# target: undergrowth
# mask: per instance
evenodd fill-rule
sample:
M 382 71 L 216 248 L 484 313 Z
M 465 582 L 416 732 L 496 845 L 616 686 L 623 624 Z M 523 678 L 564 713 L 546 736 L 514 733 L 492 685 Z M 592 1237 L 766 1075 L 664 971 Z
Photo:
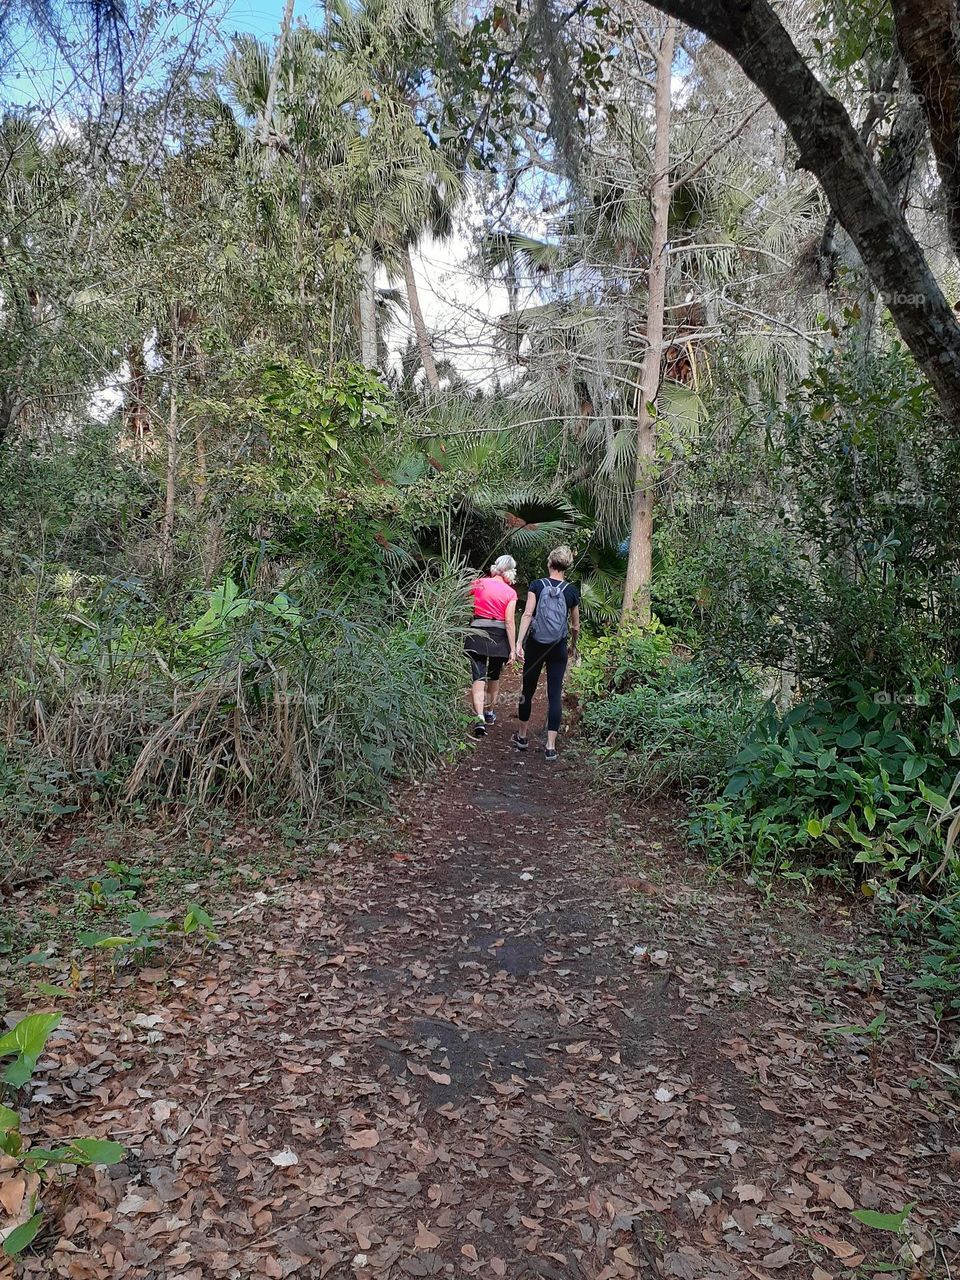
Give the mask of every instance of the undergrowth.
M 728 761 L 737 750 L 761 704 L 748 683 L 723 677 L 676 648 L 669 631 L 657 625 L 645 631 L 626 631 L 588 644 L 586 658 L 576 673 L 576 686 L 585 699 L 582 727 L 610 785 L 647 797 L 672 789 L 688 794 L 710 793 L 721 781 Z
M 819 698 L 798 702 L 782 715 L 740 672 L 718 671 L 677 641 L 676 636 L 656 621 L 649 629 L 624 632 L 589 644 L 575 682 L 585 702 L 581 724 L 608 785 L 646 798 L 667 791 L 686 808 L 688 842 L 717 867 L 737 870 L 769 895 L 778 883 L 791 882 L 809 894 L 818 881 L 870 898 L 891 932 L 920 945 L 916 988 L 928 994 L 939 1017 L 960 1015 L 960 909 L 957 904 L 957 774 L 960 745 L 955 708 L 960 701 L 960 686 L 952 674 L 935 697 L 920 692 L 907 705 L 895 705 L 853 680 Z
M 7 630 L 3 698 L 8 744 L 0 755 L 0 828 L 39 831 L 81 808 L 87 813 L 146 812 L 225 806 L 252 813 L 292 814 L 294 823 L 356 807 L 375 808 L 398 780 L 416 775 L 455 744 L 460 730 L 458 707 L 463 661 L 458 640 L 463 605 L 458 581 L 423 579 L 415 590 L 316 604 L 319 584 L 309 584 L 302 594 L 244 592 L 229 578 L 177 618 L 146 602 L 127 584 L 104 584 L 96 593 L 48 602 L 46 626 Z

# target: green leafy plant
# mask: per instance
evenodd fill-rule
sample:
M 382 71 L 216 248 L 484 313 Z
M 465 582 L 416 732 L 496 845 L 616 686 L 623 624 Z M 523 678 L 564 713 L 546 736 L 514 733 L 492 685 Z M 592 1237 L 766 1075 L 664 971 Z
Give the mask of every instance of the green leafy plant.
M 210 916 L 199 904 L 191 903 L 188 908 L 180 924 L 180 929 L 185 938 L 197 933 L 200 933 L 206 941 L 214 941 L 218 938 Z
M 952 740 L 939 749 L 910 735 L 899 708 L 871 697 L 860 685 L 844 703 L 822 699 L 798 705 L 781 718 L 771 713 L 733 760 L 723 797 L 704 805 L 690 825 L 691 839 L 721 858 L 739 855 L 776 873 L 787 859 L 801 859 L 834 873 L 837 868 L 858 879 L 923 884 L 941 865 L 943 848 L 939 817 L 946 802 L 944 791 L 955 730 L 951 712 L 947 725 Z
M 732 681 L 691 659 L 659 623 L 642 631 L 628 631 L 590 643 L 583 665 L 575 673 L 574 685 L 587 698 L 581 726 L 593 745 L 608 782 L 648 796 L 667 788 L 711 794 L 721 787 L 728 761 L 737 752 L 757 712 L 758 700 L 743 681 Z
M 882 1049 L 889 1032 L 889 1025 L 886 1012 L 882 1011 L 864 1025 L 833 1025 L 828 1032 L 828 1036 L 845 1036 L 861 1038 L 870 1041 L 869 1064 L 871 1072 L 875 1077 Z
M 94 909 L 102 909 L 121 905 L 134 901 L 143 885 L 143 879 L 138 872 L 118 862 L 107 862 L 105 866 L 105 875 L 76 883 L 79 902 Z
M 883 1213 L 868 1209 L 858 1209 L 852 1211 L 852 1215 L 856 1220 L 873 1229 L 899 1234 L 904 1230 L 911 1212 L 916 1206 L 916 1202 L 911 1202 L 895 1213 Z
M 244 404 L 245 411 L 264 434 L 269 460 L 248 466 L 246 482 L 266 493 L 273 491 L 295 501 L 305 500 L 310 492 L 325 489 L 330 481 L 342 478 L 352 465 L 351 448 L 358 440 L 362 429 L 382 431 L 395 420 L 389 391 L 373 372 L 355 365 L 342 365 L 329 372 L 300 359 L 288 359 L 267 364 L 260 373 L 260 387 Z
M 51 1148 L 26 1146 L 20 1132 L 21 1117 L 17 1110 L 0 1105 L 0 1151 L 26 1172 L 38 1176 L 40 1185 L 47 1184 L 64 1170 L 117 1163 L 124 1158 L 125 1150 L 118 1142 L 87 1137 L 77 1137 Z M 60 1013 L 30 1015 L 20 1020 L 12 1030 L 0 1039 L 0 1056 L 17 1054 L 4 1076 L 5 1083 L 17 1088 L 27 1083 L 51 1032 L 60 1022 Z M 35 1239 L 44 1222 L 43 1210 L 38 1207 L 39 1193 L 38 1189 L 31 1192 L 27 1204 L 28 1217 L 7 1234 L 3 1242 L 3 1253 L 9 1257 L 16 1257 Z
M 954 1017 L 960 1016 L 960 911 L 955 897 L 942 903 L 926 903 L 926 909 L 915 913 L 923 946 L 920 957 L 920 972 L 913 982 L 914 987 L 929 994 L 939 1014 Z
M 13 1056 L 13 1061 L 4 1069 L 3 1082 L 16 1089 L 21 1088 L 28 1083 L 50 1035 L 62 1020 L 62 1014 L 53 1012 L 26 1015 L 9 1031 L 0 1037 L 0 1057 Z
M 909 1202 L 898 1211 L 885 1213 L 869 1209 L 856 1209 L 851 1212 L 851 1216 L 860 1223 L 872 1229 L 893 1235 L 902 1241 L 897 1261 L 874 1260 L 869 1263 L 869 1270 L 873 1273 L 902 1273 L 906 1268 L 915 1266 L 922 1253 L 922 1247 L 918 1248 L 909 1237 L 909 1226 L 910 1216 L 917 1202 Z
M 875 1044 L 879 1044 L 886 1033 L 887 1023 L 887 1016 L 884 1011 L 876 1015 L 867 1025 L 844 1025 L 831 1028 L 831 1033 L 841 1035 L 857 1036 L 869 1038 Z
M 882 985 L 885 962 L 882 956 L 847 957 L 839 956 L 829 956 L 824 963 L 824 971 L 830 975 L 839 975 L 858 984 L 865 982 L 869 989 L 879 989 Z
M 122 932 L 83 931 L 78 936 L 78 943 L 91 951 L 93 956 L 92 983 L 93 993 L 97 992 L 100 974 L 99 955 L 108 954 L 112 973 L 123 960 L 131 959 L 136 963 L 141 963 L 166 940 L 179 936 L 185 941 L 196 936 L 202 937 L 205 943 L 216 941 L 217 936 L 212 919 L 206 910 L 197 903 L 189 903 L 182 917 L 172 917 L 166 913 L 138 910 L 125 916 L 122 921 Z

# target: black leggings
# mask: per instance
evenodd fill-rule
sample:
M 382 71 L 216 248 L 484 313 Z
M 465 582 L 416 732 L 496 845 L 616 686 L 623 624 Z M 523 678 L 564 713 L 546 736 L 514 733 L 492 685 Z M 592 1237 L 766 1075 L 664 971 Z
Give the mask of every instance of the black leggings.
M 519 720 L 524 723 L 529 722 L 534 697 L 542 669 L 546 665 L 547 681 L 548 709 L 547 729 L 551 731 L 559 730 L 562 710 L 562 686 L 568 658 L 567 643 L 565 639 L 545 646 L 529 638 L 526 643 L 522 680 L 522 691 L 518 711 Z

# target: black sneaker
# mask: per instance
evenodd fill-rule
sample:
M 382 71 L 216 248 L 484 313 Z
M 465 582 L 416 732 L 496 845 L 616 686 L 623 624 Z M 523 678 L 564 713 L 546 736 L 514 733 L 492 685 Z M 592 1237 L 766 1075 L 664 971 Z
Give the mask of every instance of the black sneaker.
M 486 710 L 484 713 L 484 720 L 487 725 L 491 725 L 495 724 L 497 720 L 497 716 L 495 710 Z
M 545 748 L 545 760 L 550 761 L 556 761 L 558 757 L 558 751 L 554 748 Z
M 486 724 L 484 719 L 480 718 L 474 723 L 473 732 L 474 736 L 478 738 L 484 737 L 486 733 Z
M 517 733 L 513 733 L 511 740 L 511 744 L 516 750 L 525 751 L 528 749 L 528 741 L 526 737 L 522 737 Z

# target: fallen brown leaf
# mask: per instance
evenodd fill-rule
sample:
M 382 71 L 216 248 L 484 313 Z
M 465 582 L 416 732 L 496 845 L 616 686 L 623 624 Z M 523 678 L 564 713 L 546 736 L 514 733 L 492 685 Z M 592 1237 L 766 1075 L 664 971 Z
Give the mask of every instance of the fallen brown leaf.
M 438 1248 L 441 1243 L 441 1237 L 429 1229 L 423 1222 L 418 1220 L 418 1227 L 414 1243 L 415 1248 L 423 1250 L 432 1250 Z
M 828 1236 L 823 1233 L 814 1231 L 810 1237 L 841 1259 L 848 1259 L 857 1254 L 858 1250 L 855 1246 L 844 1240 Z
M 778 1269 L 787 1265 L 790 1261 L 794 1253 L 794 1248 L 793 1244 L 786 1244 L 779 1249 L 768 1254 L 762 1258 L 763 1265 L 771 1269 Z
M 7 1181 L 0 1182 L 0 1205 L 10 1217 L 16 1217 L 22 1204 L 26 1190 L 26 1180 L 22 1177 L 15 1177 Z
M 377 1146 L 380 1140 L 379 1133 L 374 1129 L 347 1132 L 344 1137 L 345 1145 L 354 1150 L 362 1150 L 371 1149 Z
M 762 1202 L 765 1196 L 765 1192 L 760 1188 L 752 1184 L 742 1183 L 737 1185 L 734 1189 L 741 1203 L 752 1202 L 758 1204 Z

